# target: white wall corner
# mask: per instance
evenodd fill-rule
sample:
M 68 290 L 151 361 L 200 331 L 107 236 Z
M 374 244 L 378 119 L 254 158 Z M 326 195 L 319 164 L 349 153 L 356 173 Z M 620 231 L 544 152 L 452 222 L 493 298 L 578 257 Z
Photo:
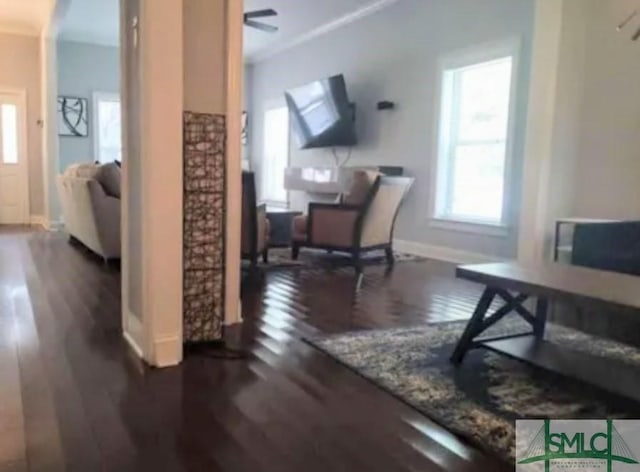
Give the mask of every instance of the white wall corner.
M 523 168 L 523 176 L 518 248 L 518 260 L 525 262 L 538 262 L 544 258 L 545 241 L 550 230 L 547 226 L 547 215 L 549 211 L 550 173 L 554 135 L 559 63 L 563 24 L 563 13 L 565 0 L 537 0 L 536 5 L 532 59 L 532 69 Z
M 458 264 L 476 264 L 497 262 L 501 262 L 507 260 L 505 258 L 460 250 L 443 246 L 438 246 L 410 241 L 394 239 L 393 243 L 395 251 L 442 261 Z

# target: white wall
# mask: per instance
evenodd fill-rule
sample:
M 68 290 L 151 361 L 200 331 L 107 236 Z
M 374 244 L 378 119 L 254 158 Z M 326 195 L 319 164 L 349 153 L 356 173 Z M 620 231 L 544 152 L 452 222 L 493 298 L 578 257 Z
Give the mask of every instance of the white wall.
M 575 172 L 573 211 L 576 216 L 629 219 L 640 219 L 640 43 L 631 41 L 630 37 L 640 24 L 636 21 L 622 33 L 616 33 L 615 26 L 639 5 L 632 0 L 583 0 L 583 7 L 589 9 L 586 27 L 586 57 L 582 74 L 584 97 L 579 117 L 580 127 Z
M 517 165 L 521 161 L 523 150 L 534 5 L 533 0 L 404 0 L 366 18 L 254 65 L 252 76 L 252 107 L 250 115 L 250 139 L 253 164 L 259 174 L 262 137 L 262 118 L 264 103 L 282 96 L 284 90 L 320 78 L 340 73 L 345 75 L 351 100 L 357 103 L 357 124 L 359 140 L 350 165 L 404 165 L 408 174 L 416 177 L 416 183 L 400 215 L 396 232 L 396 238 L 421 243 L 510 258 L 516 254 L 518 210 L 520 195 L 520 165 L 515 166 L 513 191 L 510 197 L 514 213 L 511 218 L 513 225 L 507 238 L 447 231 L 430 227 L 427 220 L 432 168 L 435 159 L 433 142 L 436 129 L 436 108 L 437 60 L 441 55 L 485 42 L 514 37 L 521 38 L 523 46 L 516 147 Z M 332 165 L 333 160 L 326 150 L 304 151 L 294 150 L 291 157 L 291 165 Z M 376 112 L 376 103 L 381 100 L 393 100 L 397 105 L 396 111 Z M 292 194 L 292 206 L 305 206 L 299 195 Z
M 94 146 L 95 132 L 93 117 L 93 94 L 97 92 L 120 93 L 120 55 L 119 48 L 92 44 L 64 41 L 58 41 L 58 94 L 74 96 L 89 99 L 89 137 L 72 137 L 60 136 L 60 146 L 59 163 L 60 171 L 64 171 L 70 164 L 81 162 L 91 162 L 96 159 Z

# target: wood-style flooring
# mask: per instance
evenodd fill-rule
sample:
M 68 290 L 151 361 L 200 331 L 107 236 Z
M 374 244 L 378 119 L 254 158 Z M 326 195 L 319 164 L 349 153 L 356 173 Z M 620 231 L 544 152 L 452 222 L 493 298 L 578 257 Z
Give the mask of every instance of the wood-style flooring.
M 70 244 L 60 235 L 22 230 L 0 230 L 0 472 L 17 471 L 144 471 L 275 472 L 400 471 L 499 471 L 512 469 L 471 448 L 405 404 L 301 341 L 307 335 L 420 324 L 430 321 L 469 317 L 479 293 L 478 287 L 454 280 L 452 266 L 435 262 L 401 263 L 390 274 L 382 267 L 367 268 L 360 292 L 356 292 L 354 275 L 351 269 L 333 270 L 272 271 L 244 290 L 243 309 L 245 324 L 234 336 L 250 354 L 247 360 L 221 360 L 191 354 L 180 367 L 162 370 L 148 369 L 129 352 L 120 332 L 120 274 Z

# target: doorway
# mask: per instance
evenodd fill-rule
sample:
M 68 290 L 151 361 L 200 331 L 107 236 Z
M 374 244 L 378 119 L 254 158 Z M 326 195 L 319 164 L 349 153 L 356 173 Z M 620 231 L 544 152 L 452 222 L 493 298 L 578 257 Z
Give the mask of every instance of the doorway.
M 7 225 L 29 224 L 29 199 L 28 160 L 26 136 L 26 93 L 22 91 L 13 91 L 0 89 L 0 224 Z

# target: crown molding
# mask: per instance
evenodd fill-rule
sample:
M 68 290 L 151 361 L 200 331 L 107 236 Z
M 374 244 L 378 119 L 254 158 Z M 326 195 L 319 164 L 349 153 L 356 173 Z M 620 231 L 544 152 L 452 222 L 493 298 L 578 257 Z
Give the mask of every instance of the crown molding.
M 354 11 L 348 13 L 292 39 L 263 52 L 255 54 L 246 58 L 245 63 L 252 64 L 261 62 L 290 49 L 322 36 L 337 29 L 344 27 L 386 8 L 400 1 L 401 0 L 376 0 L 371 3 Z

